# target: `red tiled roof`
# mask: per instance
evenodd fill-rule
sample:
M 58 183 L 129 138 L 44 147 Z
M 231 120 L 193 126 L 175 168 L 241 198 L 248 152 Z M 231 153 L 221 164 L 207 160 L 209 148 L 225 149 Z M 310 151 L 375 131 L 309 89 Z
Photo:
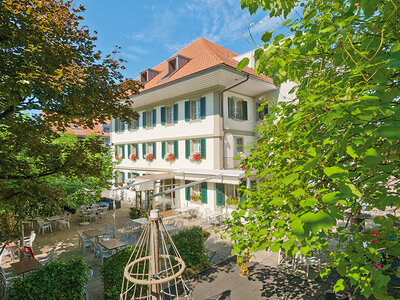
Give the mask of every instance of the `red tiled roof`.
M 93 129 L 92 129 L 85 127 L 79 127 L 82 129 L 73 129 L 70 127 L 69 126 L 66 130 L 66 133 L 72 133 L 79 136 L 88 136 L 92 134 L 94 134 L 97 136 L 107 136 L 111 135 L 108 133 L 104 133 L 99 125 L 100 124 L 96 124 Z M 109 125 L 109 121 L 105 123 Z
M 224 64 L 231 67 L 236 68 L 239 62 L 232 58 L 238 55 L 238 54 L 223 47 L 213 43 L 203 38 L 199 38 L 172 56 L 173 57 L 179 54 L 191 59 L 167 79 L 161 80 L 167 73 L 167 59 L 152 69 L 161 72 L 148 82 L 145 85 L 144 89 L 141 90 L 142 92 L 147 90 L 190 75 L 217 65 Z M 257 77 L 260 79 L 269 83 L 273 83 L 272 79 L 267 77 L 262 74 L 260 76 L 256 75 L 253 69 L 247 67 L 242 70 L 244 72 Z

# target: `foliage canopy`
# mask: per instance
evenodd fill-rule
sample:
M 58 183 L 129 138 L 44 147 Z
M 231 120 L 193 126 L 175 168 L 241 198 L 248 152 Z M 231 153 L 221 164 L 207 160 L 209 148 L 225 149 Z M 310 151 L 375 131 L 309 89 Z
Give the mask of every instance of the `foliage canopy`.
M 378 299 L 394 299 L 387 294 L 397 269 L 392 267 L 393 258 L 400 256 L 399 219 L 395 212 L 400 207 L 400 157 L 399 153 L 400 129 L 400 4 L 399 0 L 389 1 L 344 0 L 332 1 L 311 0 L 303 1 L 242 0 L 241 5 L 252 13 L 260 9 L 268 12 L 271 17 L 294 15 L 295 19 L 283 22 L 291 35 L 290 39 L 267 31 L 262 37 L 264 48 L 256 50 L 256 71 L 272 77 L 277 86 L 288 81 L 296 82 L 295 99 L 279 105 L 274 111 L 258 128 L 259 138 L 251 147 L 251 154 L 243 164 L 256 171 L 258 182 L 255 188 L 246 191 L 248 197 L 231 216 L 228 231 L 236 243 L 234 252 L 240 253 L 247 249 L 254 251 L 268 249 L 276 252 L 281 249 L 292 257 L 299 251 L 306 256 L 321 250 L 328 256 L 323 276 L 334 270 L 344 278 L 335 283 L 334 291 L 340 291 L 347 287 L 367 297 L 372 295 Z M 364 206 L 368 212 L 390 210 L 389 214 L 376 217 L 373 221 L 380 226 L 376 229 L 359 231 L 350 221 Z M 383 268 L 378 268 L 382 258 L 377 250 L 382 248 L 387 259 Z

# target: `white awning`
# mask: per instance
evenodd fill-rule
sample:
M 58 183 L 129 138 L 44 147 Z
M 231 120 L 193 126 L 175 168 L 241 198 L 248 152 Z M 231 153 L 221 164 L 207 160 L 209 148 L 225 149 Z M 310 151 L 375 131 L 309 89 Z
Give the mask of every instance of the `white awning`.
M 221 177 L 211 179 L 206 182 L 221 183 L 228 184 L 239 185 L 245 176 L 245 171 L 239 170 L 214 170 L 198 169 L 200 170 L 192 169 L 180 169 L 175 172 L 175 179 L 182 180 L 197 181 L 212 176 L 220 175 Z

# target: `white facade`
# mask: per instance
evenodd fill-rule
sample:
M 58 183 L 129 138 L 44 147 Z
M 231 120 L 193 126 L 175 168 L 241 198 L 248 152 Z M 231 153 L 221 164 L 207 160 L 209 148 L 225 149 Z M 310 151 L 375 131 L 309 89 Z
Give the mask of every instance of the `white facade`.
M 133 109 L 138 112 L 140 117 L 135 126 L 133 121 L 129 128 L 125 125 L 122 132 L 118 120 L 112 119 L 111 141 L 121 162 L 116 169 L 122 173 L 118 181 L 125 181 L 136 176 L 165 172 L 175 172 L 175 183 L 179 185 L 207 178 L 215 174 L 225 172 L 221 178 L 211 180 L 199 187 L 190 189 L 189 195 L 197 193 L 202 195 L 202 201 L 187 200 L 188 192 L 186 188 L 176 191 L 171 208 L 199 206 L 203 210 L 219 211 L 228 210 L 226 199 L 239 197 L 237 189 L 241 184 L 249 185 L 249 180 L 245 180 L 245 172 L 237 167 L 239 161 L 233 159 L 239 155 L 246 156 L 247 148 L 256 137 L 254 132 L 258 119 L 257 105 L 262 101 L 279 98 L 280 90 L 270 83 L 255 76 L 238 73 L 233 69 L 221 66 L 211 71 L 184 79 L 143 93 L 133 97 Z M 169 154 L 169 147 L 176 157 L 174 161 L 167 161 L 164 154 Z M 199 115 L 192 103 L 197 100 L 202 101 Z M 178 108 L 174 119 L 170 114 L 169 107 Z M 151 162 L 144 158 L 151 150 L 154 158 Z M 193 161 L 194 150 L 201 156 L 201 160 Z M 190 101 L 190 114 L 192 118 L 188 120 L 188 101 Z M 132 155 L 137 150 L 135 162 L 128 154 Z M 148 121 L 155 115 L 154 126 Z M 146 119 L 144 123 L 144 113 L 146 113 Z M 223 100 L 221 105 L 221 95 Z

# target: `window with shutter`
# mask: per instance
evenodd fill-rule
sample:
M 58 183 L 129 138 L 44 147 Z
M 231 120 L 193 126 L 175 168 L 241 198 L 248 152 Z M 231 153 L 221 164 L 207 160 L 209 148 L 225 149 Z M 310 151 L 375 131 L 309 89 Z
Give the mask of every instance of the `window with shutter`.
M 234 118 L 234 101 L 232 97 L 229 97 L 228 100 L 228 117 L 230 118 Z
M 126 158 L 125 155 L 125 145 L 123 145 L 125 144 L 121 145 L 122 153 L 122 158 L 125 159 Z
M 166 142 L 164 141 L 162 141 L 162 158 L 164 158 L 166 154 Z
M 200 100 L 200 117 L 201 119 L 205 119 L 206 115 L 206 97 L 201 97 Z
M 185 140 L 185 155 L 186 159 L 190 158 L 191 151 L 190 146 L 191 142 L 190 144 L 190 140 Z
M 248 120 L 247 104 L 247 101 L 243 101 L 245 100 L 241 101 L 242 107 L 242 120 Z
M 185 104 L 185 120 L 186 122 L 190 121 L 190 107 L 191 109 L 190 101 L 186 101 Z
M 206 140 L 207 139 L 204 138 L 200 139 L 200 149 L 201 157 L 202 159 L 206 159 Z
M 157 122 L 156 119 L 156 109 L 153 109 L 152 112 L 152 126 L 155 127 Z
M 224 206 L 225 204 L 224 184 L 220 183 L 217 183 L 216 186 L 216 205 L 219 206 Z
M 163 106 L 160 111 L 161 111 L 161 125 L 165 125 L 166 121 L 166 108 L 167 107 Z
M 186 187 L 185 190 L 185 199 L 188 201 L 190 201 L 190 187 Z M 190 181 L 185 181 L 185 184 L 188 184 L 189 182 Z
M 127 146 L 128 153 L 126 154 L 128 154 L 127 157 L 129 160 L 131 157 L 131 146 L 133 145 L 129 144 Z
M 144 159 L 146 155 L 146 145 L 144 142 L 142 145 L 142 155 Z
M 153 153 L 153 158 L 156 159 L 156 142 L 153 142 L 152 145 L 152 151 L 149 151 L 149 153 Z
M 174 104 L 173 110 L 174 118 L 174 123 L 177 123 L 178 121 L 178 104 L 176 104 L 178 103 Z
M 146 118 L 146 112 L 143 112 L 142 115 L 142 124 L 143 128 L 146 128 L 146 123 L 147 125 Z
M 203 203 L 207 203 L 207 182 L 203 182 L 202 184 L 201 182 L 201 202 Z
M 175 159 L 178 159 L 179 153 L 179 143 L 176 139 L 173 143 L 174 153 L 173 151 Z
M 124 132 L 125 130 L 125 122 L 120 122 L 120 128 L 121 132 Z

